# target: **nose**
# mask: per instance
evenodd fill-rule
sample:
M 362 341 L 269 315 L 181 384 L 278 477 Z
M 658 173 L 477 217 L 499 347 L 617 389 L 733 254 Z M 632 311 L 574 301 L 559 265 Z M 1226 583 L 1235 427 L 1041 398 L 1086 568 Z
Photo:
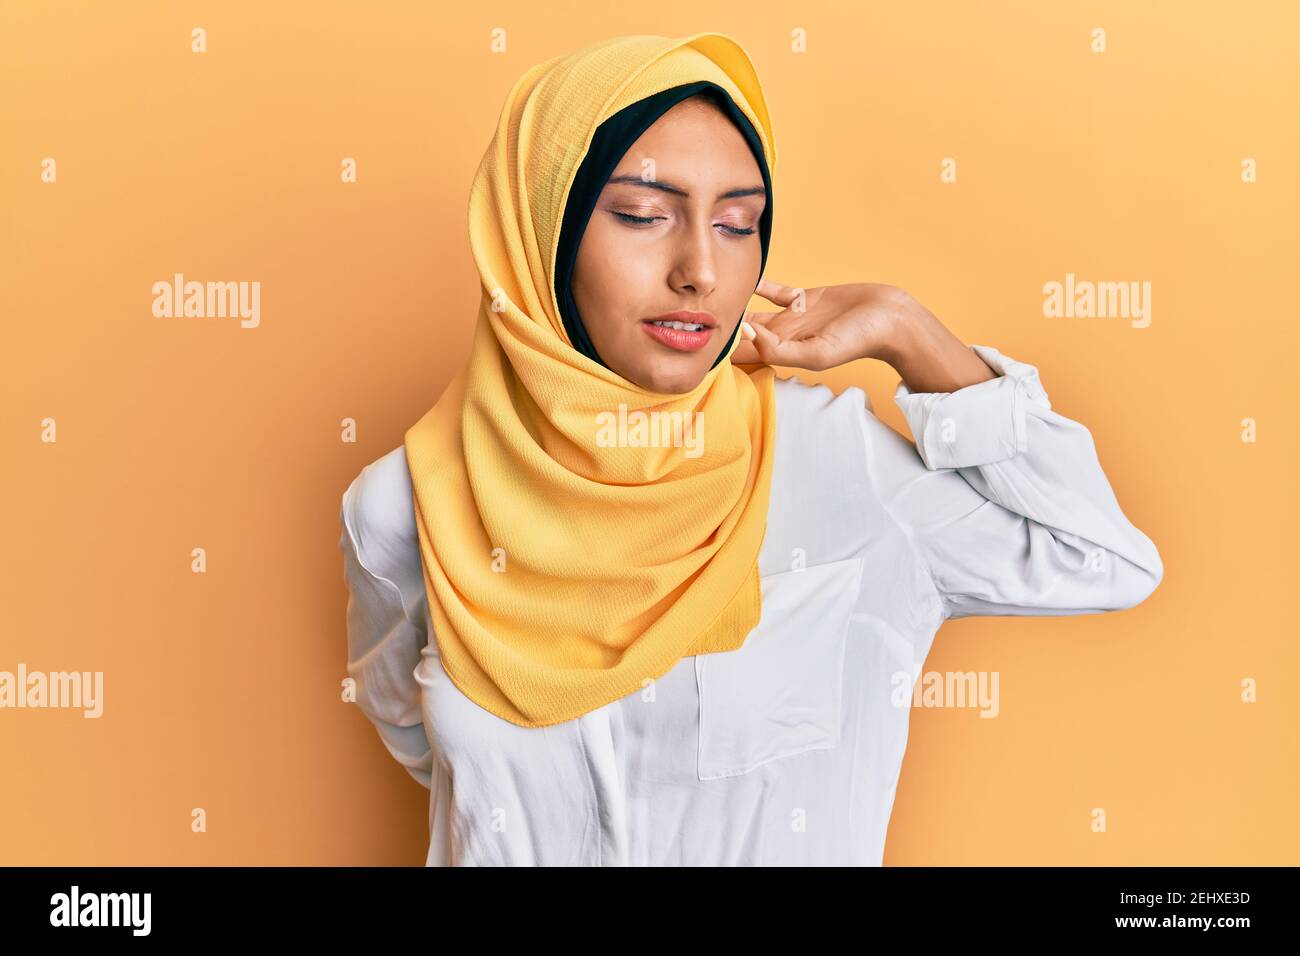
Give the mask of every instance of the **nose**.
M 672 270 L 669 277 L 670 286 L 676 291 L 702 298 L 714 291 L 717 283 L 717 270 L 714 244 L 716 240 L 709 216 L 697 217 L 691 228 L 681 232 Z

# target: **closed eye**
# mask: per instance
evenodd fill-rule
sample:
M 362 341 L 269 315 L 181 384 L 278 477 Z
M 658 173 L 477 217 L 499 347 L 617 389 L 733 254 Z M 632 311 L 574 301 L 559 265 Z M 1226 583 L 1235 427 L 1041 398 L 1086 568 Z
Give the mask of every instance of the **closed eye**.
M 653 223 L 656 219 L 665 217 L 645 217 L 622 213 L 616 211 L 612 214 L 623 220 L 643 224 Z
M 648 225 L 663 217 L 651 217 L 639 216 L 613 211 L 613 214 L 621 220 L 643 225 Z M 741 236 L 755 234 L 754 227 L 744 228 L 734 227 L 726 224 L 718 224 L 729 234 Z

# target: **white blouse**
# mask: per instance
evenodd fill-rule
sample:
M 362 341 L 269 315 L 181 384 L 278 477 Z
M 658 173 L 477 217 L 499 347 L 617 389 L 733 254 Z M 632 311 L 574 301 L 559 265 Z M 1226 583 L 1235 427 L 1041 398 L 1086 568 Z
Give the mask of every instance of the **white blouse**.
M 1120 510 L 1086 427 L 1053 411 L 1035 369 L 986 346 L 971 346 L 1000 376 L 950 393 L 912 393 L 900 382 L 894 397 L 906 416 L 915 445 L 876 418 L 861 387 L 840 392 L 788 376 L 775 382 L 776 439 L 767 530 L 759 560 L 763 601 L 760 622 L 737 651 L 684 658 L 653 684 L 572 720 L 542 728 L 523 728 L 487 712 L 464 696 L 440 667 L 423 578 L 405 452 L 401 446 L 365 467 L 342 496 L 341 540 L 347 587 L 348 674 L 355 680 L 356 700 L 393 756 L 430 792 L 428 865 L 879 865 L 908 734 L 912 684 L 944 619 L 972 615 L 1066 615 L 1129 608 L 1149 596 L 1163 576 L 1157 548 Z

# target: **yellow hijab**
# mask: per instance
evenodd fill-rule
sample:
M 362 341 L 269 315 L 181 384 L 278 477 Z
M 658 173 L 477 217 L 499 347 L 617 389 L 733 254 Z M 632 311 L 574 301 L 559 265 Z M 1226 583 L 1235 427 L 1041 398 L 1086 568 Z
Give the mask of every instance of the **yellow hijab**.
M 688 394 L 662 394 L 643 389 L 580 352 L 569 343 L 553 287 L 558 239 L 569 188 L 598 126 L 619 110 L 652 94 L 700 79 L 725 89 L 760 134 L 769 169 L 775 169 L 775 151 L 765 98 L 753 65 L 739 42 L 722 34 L 704 33 L 684 38 L 618 37 L 531 67 L 512 88 L 472 186 L 469 205 L 470 242 L 483 287 L 471 357 L 433 406 L 404 437 L 430 612 L 442 667 L 458 688 L 486 710 L 515 724 L 534 728 L 572 719 L 627 695 L 667 672 L 684 656 L 738 649 L 760 618 L 758 556 L 766 528 L 774 438 L 774 370 L 768 366 L 738 367 L 730 361 L 736 345 Z M 607 427 L 623 405 L 631 423 L 639 412 L 677 413 L 676 421 L 704 422 L 703 443 L 642 441 L 643 447 L 609 446 Z

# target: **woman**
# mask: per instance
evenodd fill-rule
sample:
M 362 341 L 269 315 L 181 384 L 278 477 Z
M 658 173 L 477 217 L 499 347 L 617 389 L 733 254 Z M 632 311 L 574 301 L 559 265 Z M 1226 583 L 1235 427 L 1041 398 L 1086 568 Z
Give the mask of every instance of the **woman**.
M 906 740 L 909 699 L 896 688 L 916 675 L 943 620 L 973 614 L 1076 614 L 1131 607 L 1151 593 L 1163 574 L 1156 548 L 1120 511 L 1085 427 L 1052 411 L 1035 369 L 986 346 L 966 347 L 904 291 L 870 282 L 800 291 L 762 277 L 771 233 L 774 141 L 762 89 L 744 49 L 725 35 L 617 38 L 531 68 L 511 92 L 470 194 L 470 236 L 484 291 L 471 358 L 400 446 L 365 468 L 343 496 L 341 542 L 348 586 L 349 671 L 359 703 L 393 755 L 431 792 L 429 864 L 879 864 Z M 822 369 L 868 356 L 888 362 L 902 377 L 896 393 L 917 445 L 880 423 L 859 387 L 841 393 L 774 372 L 773 365 Z M 744 312 L 755 290 L 782 308 L 761 314 Z

